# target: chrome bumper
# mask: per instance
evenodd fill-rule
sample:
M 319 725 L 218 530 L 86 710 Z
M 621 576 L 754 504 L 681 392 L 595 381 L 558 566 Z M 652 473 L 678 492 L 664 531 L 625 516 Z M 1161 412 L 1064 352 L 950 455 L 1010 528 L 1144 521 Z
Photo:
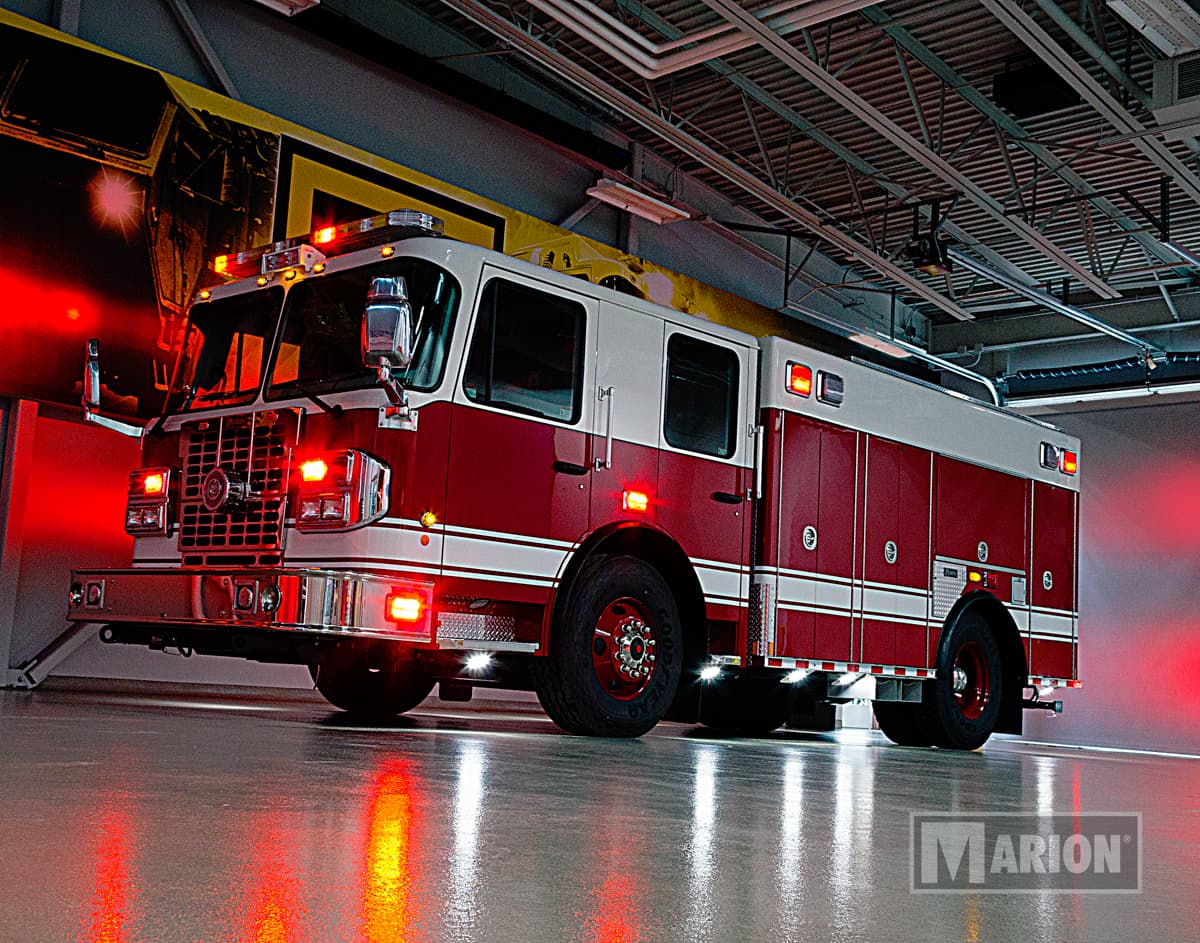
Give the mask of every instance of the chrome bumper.
M 333 635 L 358 635 L 425 643 L 432 642 L 433 583 L 412 580 L 399 580 L 348 571 L 286 568 L 222 570 L 175 568 L 72 570 L 72 596 L 68 605 L 67 620 L 95 623 L 116 623 L 186 627 L 265 629 Z M 385 618 L 388 594 L 419 592 L 424 602 L 421 619 L 414 623 L 394 623 Z

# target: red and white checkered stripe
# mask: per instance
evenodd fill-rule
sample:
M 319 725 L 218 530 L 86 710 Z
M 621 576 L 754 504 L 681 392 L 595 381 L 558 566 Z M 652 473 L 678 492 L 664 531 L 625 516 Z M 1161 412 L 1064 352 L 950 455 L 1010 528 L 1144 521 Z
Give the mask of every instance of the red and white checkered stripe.
M 916 668 L 806 659 L 772 657 L 765 658 L 765 665 L 772 668 L 795 669 L 826 672 L 863 674 L 886 677 L 932 679 L 937 676 L 936 670 L 931 668 Z
M 1036 687 L 1065 687 L 1078 689 L 1082 687 L 1082 681 L 1077 679 L 1072 679 L 1052 678 L 1037 676 L 1029 676 L 1027 686 Z

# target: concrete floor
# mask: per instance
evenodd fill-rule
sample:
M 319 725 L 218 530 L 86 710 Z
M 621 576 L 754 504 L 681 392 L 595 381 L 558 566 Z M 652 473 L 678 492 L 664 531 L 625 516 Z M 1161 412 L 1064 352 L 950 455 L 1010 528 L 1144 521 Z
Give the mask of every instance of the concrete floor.
M 666 724 L 638 742 L 606 742 L 563 736 L 541 714 L 424 709 L 386 729 L 353 726 L 314 697 L 233 696 L 175 688 L 138 692 L 55 690 L 0 695 L 0 942 L 81 941 L 516 941 L 998 941 L 1197 940 L 1196 901 L 1200 894 L 1200 761 L 1077 751 L 995 740 L 983 752 L 967 755 L 894 747 L 872 734 L 802 735 L 739 742 L 708 738 L 701 729 Z M 1144 811 L 1144 892 L 1135 896 L 914 896 L 908 892 L 909 811 L 955 809 L 1001 811 Z

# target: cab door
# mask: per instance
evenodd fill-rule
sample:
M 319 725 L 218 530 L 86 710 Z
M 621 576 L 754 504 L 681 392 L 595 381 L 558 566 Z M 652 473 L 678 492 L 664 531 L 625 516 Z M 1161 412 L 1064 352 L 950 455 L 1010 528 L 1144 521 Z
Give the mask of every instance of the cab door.
M 710 620 L 737 631 L 737 638 L 744 638 L 749 576 L 747 548 L 751 505 L 748 495 L 752 482 L 751 394 L 756 352 L 720 337 L 668 323 L 666 329 L 661 422 L 659 427 L 658 522 L 686 551 L 700 580 Z M 741 651 L 732 633 L 724 634 L 718 627 L 712 634 L 713 650 Z
M 506 598 L 546 600 L 570 548 L 587 533 L 591 487 L 589 430 L 593 420 L 594 363 L 596 300 L 492 266 L 484 267 L 461 379 L 455 394 L 451 425 L 443 562 L 450 590 L 487 595 L 475 582 L 502 582 Z

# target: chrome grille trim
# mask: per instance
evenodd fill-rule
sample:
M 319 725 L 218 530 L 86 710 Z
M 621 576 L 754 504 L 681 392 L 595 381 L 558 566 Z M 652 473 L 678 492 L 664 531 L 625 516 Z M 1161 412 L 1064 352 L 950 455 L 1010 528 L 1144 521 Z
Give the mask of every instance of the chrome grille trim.
M 267 411 L 185 423 L 181 440 L 182 479 L 178 546 L 182 554 L 204 554 L 206 563 L 219 566 L 224 555 L 276 556 L 281 552 L 287 508 L 287 489 L 292 455 L 298 439 L 300 414 L 295 410 Z M 218 465 L 231 472 L 248 478 L 252 494 L 242 507 L 209 511 L 200 497 L 205 476 Z

